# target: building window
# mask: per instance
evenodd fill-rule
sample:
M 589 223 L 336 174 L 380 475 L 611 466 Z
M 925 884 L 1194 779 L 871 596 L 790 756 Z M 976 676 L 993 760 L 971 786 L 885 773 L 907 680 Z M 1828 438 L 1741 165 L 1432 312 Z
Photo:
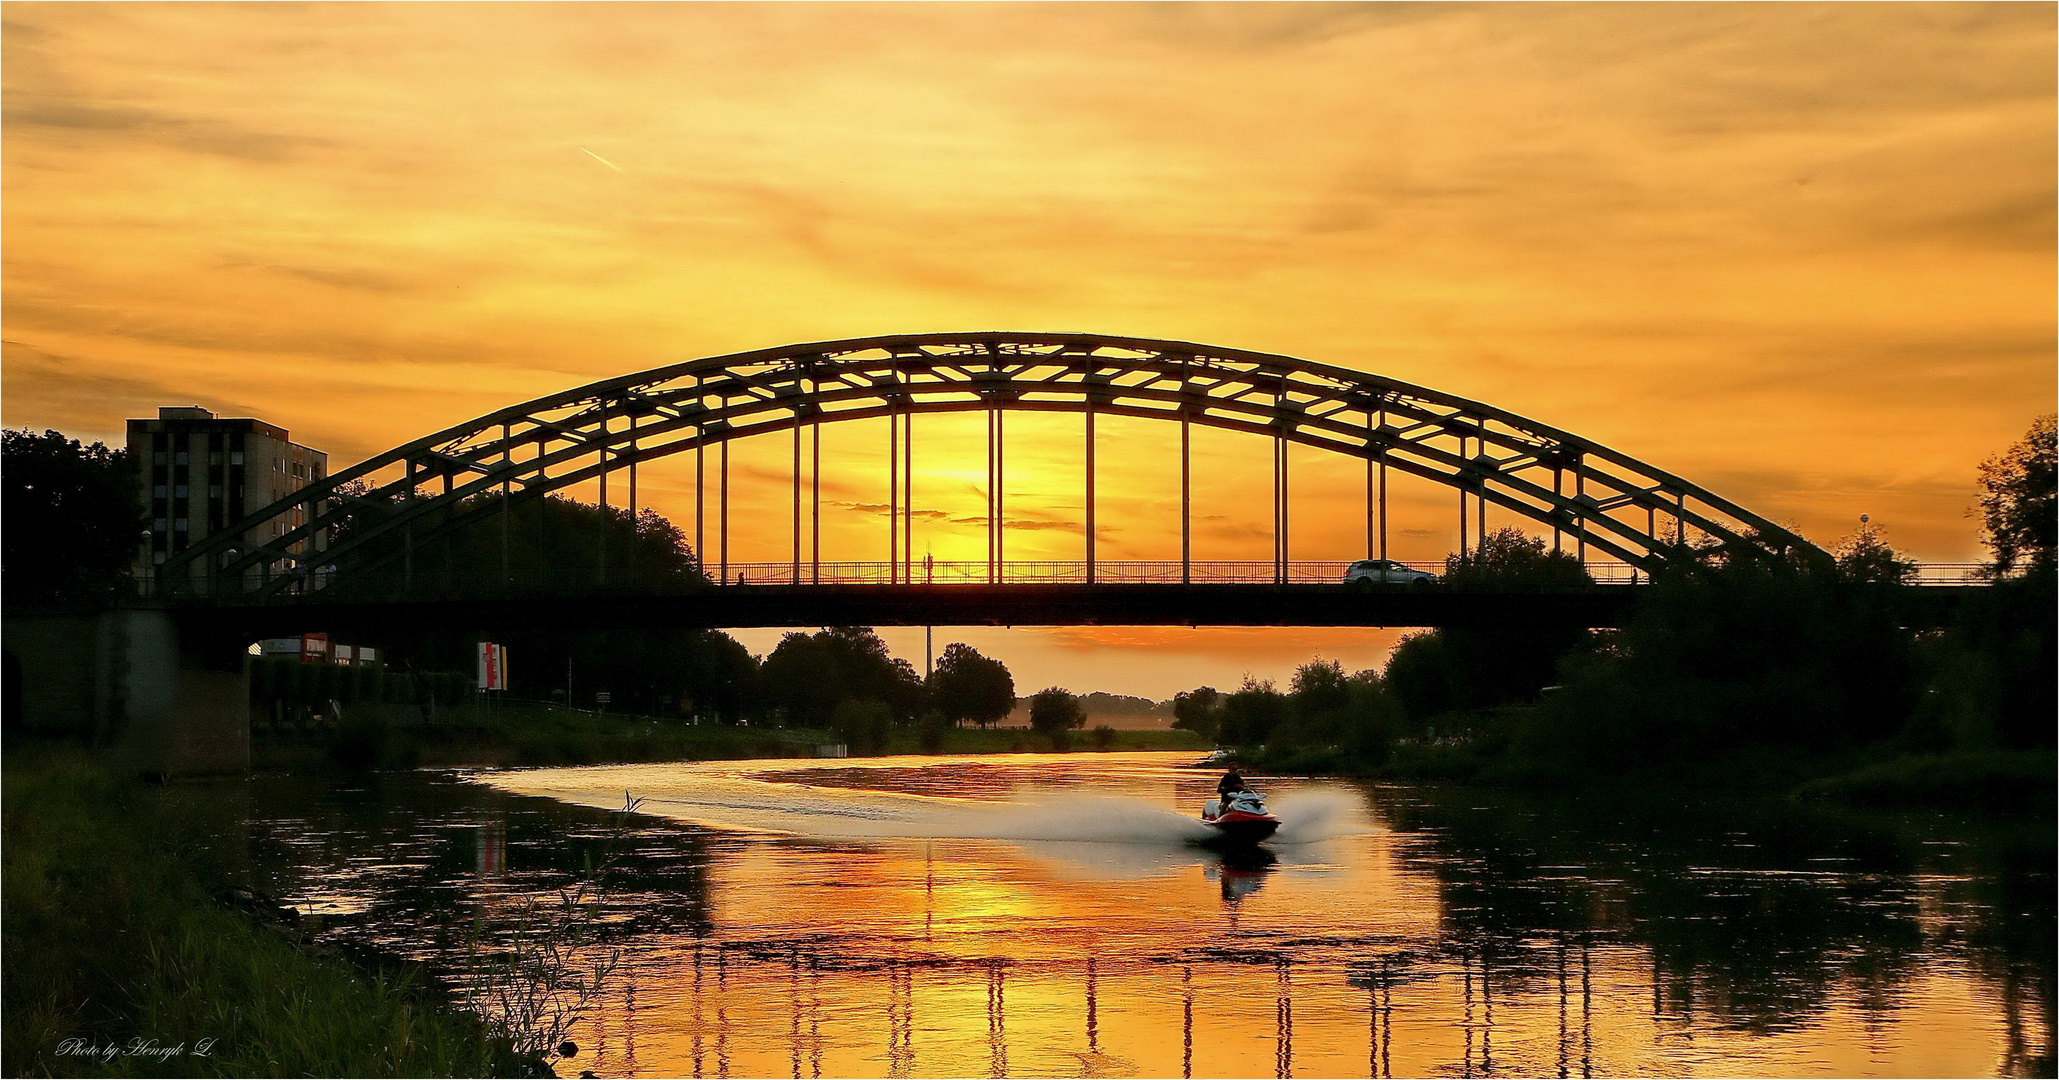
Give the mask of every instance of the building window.
M 175 457 L 175 464 L 183 466 L 189 464 L 189 454 L 186 452 L 178 452 Z
M 241 451 L 234 451 L 230 453 L 230 465 L 240 466 L 244 464 L 244 453 Z
M 159 517 L 153 520 L 153 530 L 158 533 L 162 533 L 166 531 L 168 526 L 168 518 Z
M 185 485 L 179 485 L 175 487 L 174 498 L 182 500 L 189 498 L 189 487 Z
M 168 462 L 168 456 L 166 452 L 162 451 L 153 452 L 152 459 L 152 464 L 158 466 L 165 466 Z
M 223 489 L 221 485 L 210 485 L 208 493 L 208 497 L 212 500 L 220 500 L 223 495 Z
M 219 452 L 211 452 L 209 455 L 209 466 L 217 466 L 222 464 L 221 455 Z
M 164 499 L 168 497 L 168 485 L 159 484 L 154 486 L 153 491 L 153 497 L 157 499 Z
M 189 522 L 187 518 L 177 518 L 174 522 L 174 530 L 177 532 L 185 532 L 189 531 Z
M 159 551 L 153 554 L 153 565 L 161 565 L 167 560 L 167 553 Z

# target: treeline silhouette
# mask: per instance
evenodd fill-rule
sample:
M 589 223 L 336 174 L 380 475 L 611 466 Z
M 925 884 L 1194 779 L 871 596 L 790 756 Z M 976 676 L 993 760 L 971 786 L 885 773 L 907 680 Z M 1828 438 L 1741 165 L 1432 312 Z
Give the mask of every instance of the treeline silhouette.
M 1614 631 L 1512 627 L 1441 629 L 1403 638 L 1383 671 L 1346 672 L 1334 661 L 1305 664 L 1286 689 L 1249 680 L 1232 693 L 1205 687 L 1178 696 L 1176 725 L 1209 736 L 1251 760 L 1281 769 L 1386 772 L 1412 776 L 1566 782 L 1635 772 L 1702 771 L 1720 764 L 1739 774 L 1799 781 L 1833 766 L 1873 768 L 1857 779 L 1883 797 L 1920 796 L 1924 788 L 1982 775 L 1986 799 L 2051 801 L 2051 779 L 2020 758 L 1985 771 L 1938 763 L 1944 758 L 2051 750 L 2055 733 L 2055 645 L 2053 421 L 2047 416 L 1981 471 L 1984 535 L 1995 555 L 1991 586 L 1965 598 L 1948 628 L 1918 632 L 1905 625 L 1915 567 L 1868 526 L 1838 546 L 1828 561 L 1815 552 L 1778 553 L 1754 544 L 1686 543 L 1667 552 L 1626 626 Z M 1455 587 L 1544 588 L 1581 583 L 1585 575 L 1574 559 L 1546 552 L 1542 541 L 1505 529 L 1472 553 L 1448 559 L 1446 580 Z

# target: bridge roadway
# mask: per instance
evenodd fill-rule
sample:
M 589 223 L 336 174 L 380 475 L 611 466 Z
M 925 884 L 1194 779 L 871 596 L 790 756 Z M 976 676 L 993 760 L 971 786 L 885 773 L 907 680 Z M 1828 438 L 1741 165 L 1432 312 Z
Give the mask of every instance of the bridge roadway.
M 1615 584 L 1546 592 L 1469 592 L 1438 586 L 1393 586 L 1363 591 L 1332 584 L 1012 584 L 989 585 L 730 585 L 661 593 L 631 589 L 577 595 L 352 602 L 309 601 L 260 605 L 172 604 L 173 617 L 189 631 L 211 640 L 266 638 L 318 631 L 370 640 L 399 627 L 489 631 L 502 627 L 681 628 L 961 625 L 1046 626 L 1083 625 L 1433 627 L 1575 624 L 1595 628 L 1620 627 L 1645 587 Z M 1914 626 L 1943 626 L 1970 585 L 1904 591 L 1905 623 Z

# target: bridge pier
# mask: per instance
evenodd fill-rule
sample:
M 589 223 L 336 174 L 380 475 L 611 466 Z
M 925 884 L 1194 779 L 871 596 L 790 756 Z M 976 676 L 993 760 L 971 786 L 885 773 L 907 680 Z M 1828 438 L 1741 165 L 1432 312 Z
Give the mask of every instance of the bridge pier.
M 169 777 L 245 773 L 250 765 L 249 689 L 243 649 L 236 640 L 180 626 L 169 611 L 117 610 L 92 614 L 9 614 L 5 620 L 9 725 L 30 734 L 81 739 L 106 750 L 115 766 L 123 771 Z

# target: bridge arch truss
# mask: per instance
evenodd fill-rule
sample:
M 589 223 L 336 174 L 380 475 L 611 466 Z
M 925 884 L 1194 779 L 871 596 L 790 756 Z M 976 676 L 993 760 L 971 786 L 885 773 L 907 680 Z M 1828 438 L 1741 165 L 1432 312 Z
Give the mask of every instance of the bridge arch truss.
M 826 423 L 885 418 L 890 431 L 890 548 L 895 580 L 915 580 L 910 528 L 916 416 L 988 411 L 989 562 L 1004 561 L 1005 417 L 1009 412 L 1064 412 L 1084 415 L 1087 581 L 1095 580 L 1095 418 L 1122 415 L 1181 425 L 1183 566 L 1191 561 L 1189 430 L 1194 424 L 1264 436 L 1274 443 L 1275 580 L 1283 580 L 1289 551 L 1287 446 L 1297 444 L 1361 459 L 1366 463 L 1368 556 L 1385 557 L 1387 477 L 1390 471 L 1431 481 L 1456 491 L 1463 549 L 1469 519 L 1480 537 L 1488 504 L 1552 531 L 1554 543 L 1650 569 L 1668 548 L 1697 535 L 1776 548 L 1810 547 L 1801 537 L 1703 488 L 1592 441 L 1486 404 L 1383 376 L 1289 357 L 1183 342 L 1081 334 L 972 333 L 887 336 L 815 343 L 711 357 L 607 379 L 509 407 L 394 448 L 306 487 L 173 556 L 159 569 L 159 590 L 257 598 L 294 592 L 394 557 L 411 558 L 412 543 L 532 498 L 597 481 L 603 506 L 624 473 L 633 513 L 637 464 L 682 453 L 697 454 L 695 552 L 711 572 L 727 561 L 727 444 L 737 439 L 790 431 L 795 451 L 795 563 L 801 564 L 801 434 Z M 721 474 L 717 563 L 706 549 L 708 456 Z

